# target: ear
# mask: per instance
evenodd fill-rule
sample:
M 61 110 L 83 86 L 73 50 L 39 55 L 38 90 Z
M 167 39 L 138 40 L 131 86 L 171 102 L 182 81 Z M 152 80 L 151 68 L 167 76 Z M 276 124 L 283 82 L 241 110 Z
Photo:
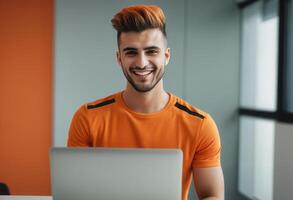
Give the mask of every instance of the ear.
M 121 55 L 118 49 L 116 52 L 116 56 L 117 62 L 119 65 L 120 66 L 122 66 L 121 61 Z
M 169 65 L 167 64 L 169 63 L 171 54 L 170 53 L 170 48 L 166 48 L 165 53 L 165 65 Z

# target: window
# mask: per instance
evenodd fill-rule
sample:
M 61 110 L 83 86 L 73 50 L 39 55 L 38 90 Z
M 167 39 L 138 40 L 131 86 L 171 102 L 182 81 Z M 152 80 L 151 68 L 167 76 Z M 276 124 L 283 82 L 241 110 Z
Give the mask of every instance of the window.
M 249 0 L 240 2 L 241 14 L 241 78 L 240 98 L 239 163 L 239 171 L 238 190 L 247 197 L 252 199 L 269 200 L 273 199 L 274 144 L 275 134 L 275 125 L 277 121 L 286 122 L 293 122 L 293 57 L 291 56 L 293 52 L 293 4 L 292 0 Z
M 291 56 L 293 51 L 293 4 L 292 0 L 284 0 L 280 1 L 274 0 L 248 0 L 240 3 L 242 17 L 241 28 L 241 69 L 240 114 L 245 115 L 262 117 L 272 119 L 283 122 L 293 122 L 293 57 Z
M 246 196 L 252 199 L 269 200 L 273 199 L 273 183 L 274 149 L 275 127 L 277 121 L 293 123 L 293 57 L 291 56 L 293 53 L 293 4 L 292 0 L 244 0 L 239 2 L 239 6 L 241 10 L 241 77 L 240 100 L 239 161 L 239 171 L 238 190 Z
M 275 120 L 270 120 L 244 116 L 240 118 L 240 133 L 239 162 L 239 169 L 238 190 L 243 194 L 248 197 L 252 199 L 269 200 L 273 200 L 273 178 L 274 152 Z
M 272 111 L 276 111 L 277 107 L 277 69 L 278 61 L 277 57 L 278 53 L 278 23 L 279 21 L 277 13 L 277 8 L 272 6 L 266 6 L 271 4 L 269 4 L 264 1 L 258 1 L 242 10 L 242 19 L 241 66 L 241 86 L 240 107 L 245 108 Z

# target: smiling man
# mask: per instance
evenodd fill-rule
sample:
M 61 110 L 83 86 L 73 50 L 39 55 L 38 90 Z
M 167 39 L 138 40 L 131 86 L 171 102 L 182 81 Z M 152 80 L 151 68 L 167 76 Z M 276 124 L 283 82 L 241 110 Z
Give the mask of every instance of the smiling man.
M 220 160 L 221 145 L 217 127 L 210 115 L 193 106 L 182 99 L 164 90 L 162 79 L 167 65 L 170 59 L 170 50 L 167 43 L 167 36 L 165 28 L 165 17 L 163 11 L 157 6 L 136 5 L 124 8 L 114 16 L 111 22 L 117 33 L 118 48 L 117 53 L 117 60 L 127 80 L 126 89 L 120 92 L 84 105 L 80 107 L 73 117 L 69 131 L 68 142 L 68 147 L 119 147 L 142 148 L 174 148 L 181 149 L 183 153 L 182 192 L 182 199 L 187 200 L 190 185 L 193 176 L 197 193 L 201 200 L 224 200 L 224 180 Z

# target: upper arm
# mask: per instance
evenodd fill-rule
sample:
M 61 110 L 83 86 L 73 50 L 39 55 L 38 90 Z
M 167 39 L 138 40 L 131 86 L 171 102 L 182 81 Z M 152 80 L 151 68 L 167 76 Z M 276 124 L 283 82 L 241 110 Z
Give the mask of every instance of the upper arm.
M 68 135 L 67 146 L 70 147 L 87 147 L 91 146 L 90 132 L 87 118 L 84 112 L 84 107 L 81 107 L 74 115 L 71 122 Z
M 220 136 L 216 125 L 213 119 L 208 115 L 204 119 L 198 138 L 198 144 L 197 144 L 193 162 L 193 173 L 195 188 L 197 192 L 199 199 L 211 199 L 224 200 L 224 181 L 223 174 L 220 162 L 221 146 L 220 140 Z
M 194 167 L 193 169 L 193 173 L 195 188 L 199 199 L 203 199 L 209 197 L 214 197 L 219 200 L 224 200 L 224 179 L 222 169 L 220 166 L 218 167 L 198 168 Z
M 195 152 L 192 166 L 198 168 L 205 168 L 219 166 L 221 165 L 220 161 L 221 149 L 221 145 L 219 132 L 216 124 L 210 115 L 206 115 L 202 122 L 201 128 L 200 129 L 197 135 L 195 147 Z

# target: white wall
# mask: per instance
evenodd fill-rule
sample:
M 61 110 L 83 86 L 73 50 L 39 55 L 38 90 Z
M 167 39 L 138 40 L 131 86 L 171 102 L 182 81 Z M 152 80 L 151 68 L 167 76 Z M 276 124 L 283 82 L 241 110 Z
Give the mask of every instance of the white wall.
M 214 118 L 219 128 L 222 142 L 222 163 L 225 177 L 226 193 L 226 199 L 237 200 L 237 170 L 238 148 L 238 116 L 239 78 L 239 54 L 240 24 L 239 13 L 235 1 L 231 0 L 223 0 L 219 1 L 207 0 L 188 0 L 186 5 L 187 9 L 187 24 L 186 28 L 187 32 L 186 47 L 186 70 L 185 89 L 186 99 L 194 105 L 199 107 L 210 113 Z
M 275 145 L 275 154 L 274 177 L 274 200 L 292 200 L 293 194 L 292 185 L 293 187 L 293 144 L 292 146 L 293 138 L 293 124 L 279 123 L 276 124 Z

